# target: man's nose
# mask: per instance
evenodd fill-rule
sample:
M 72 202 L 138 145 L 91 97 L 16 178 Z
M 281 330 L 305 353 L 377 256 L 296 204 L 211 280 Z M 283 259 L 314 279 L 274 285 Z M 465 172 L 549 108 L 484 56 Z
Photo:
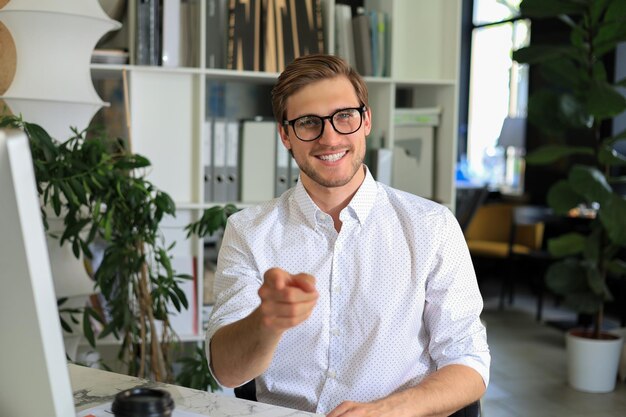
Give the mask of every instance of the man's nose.
M 331 119 L 324 119 L 322 123 L 325 123 L 322 135 L 318 140 L 320 143 L 328 145 L 329 144 L 335 144 L 340 139 L 341 134 L 336 131 L 332 124 Z

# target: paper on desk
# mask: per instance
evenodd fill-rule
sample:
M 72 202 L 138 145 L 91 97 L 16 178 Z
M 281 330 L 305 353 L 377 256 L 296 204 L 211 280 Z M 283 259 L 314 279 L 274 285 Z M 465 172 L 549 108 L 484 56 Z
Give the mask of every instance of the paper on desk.
M 77 417 L 112 417 L 113 415 L 111 408 L 112 403 L 109 402 L 87 409 L 81 411 L 77 413 Z M 176 409 L 175 407 L 172 417 L 207 417 L 201 414 Z

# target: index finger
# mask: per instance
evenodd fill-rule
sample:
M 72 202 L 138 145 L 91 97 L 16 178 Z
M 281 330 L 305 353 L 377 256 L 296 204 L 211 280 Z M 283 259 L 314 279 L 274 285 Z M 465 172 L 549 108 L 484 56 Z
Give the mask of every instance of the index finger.
M 300 273 L 295 275 L 292 275 L 290 280 L 288 281 L 287 285 L 296 287 L 306 292 L 310 293 L 316 291 L 316 287 L 315 285 L 316 281 L 315 277 L 309 274 L 304 273 Z
M 291 278 L 291 275 L 286 271 L 279 268 L 269 268 L 264 274 L 264 283 L 268 285 L 271 289 L 281 290 L 287 285 Z

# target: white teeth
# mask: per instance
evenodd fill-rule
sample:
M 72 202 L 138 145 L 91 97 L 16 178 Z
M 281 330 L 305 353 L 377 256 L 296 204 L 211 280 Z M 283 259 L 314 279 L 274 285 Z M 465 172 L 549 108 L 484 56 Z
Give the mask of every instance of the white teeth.
M 325 161 L 335 162 L 345 155 L 346 152 L 344 150 L 344 152 L 333 154 L 327 155 L 323 155 L 319 156 L 319 158 Z

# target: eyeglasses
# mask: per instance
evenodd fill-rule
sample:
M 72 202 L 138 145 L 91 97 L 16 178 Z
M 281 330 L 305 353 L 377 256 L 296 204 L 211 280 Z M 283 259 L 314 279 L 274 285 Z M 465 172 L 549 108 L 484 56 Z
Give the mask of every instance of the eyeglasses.
M 328 116 L 306 115 L 295 119 L 282 121 L 284 126 L 291 125 L 297 138 L 306 142 L 313 141 L 321 137 L 324 131 L 325 120 L 329 120 L 334 130 L 339 134 L 346 135 L 353 133 L 361 128 L 363 117 L 363 113 L 367 110 L 365 106 L 341 109 Z

